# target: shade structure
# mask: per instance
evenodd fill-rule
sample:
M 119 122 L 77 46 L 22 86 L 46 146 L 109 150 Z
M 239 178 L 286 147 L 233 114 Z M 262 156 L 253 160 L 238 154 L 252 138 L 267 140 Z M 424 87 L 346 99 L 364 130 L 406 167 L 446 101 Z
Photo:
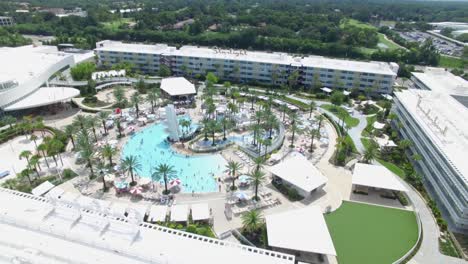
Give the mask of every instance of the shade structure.
M 152 205 L 150 208 L 150 210 L 148 220 L 151 222 L 164 222 L 166 219 L 167 215 L 168 207 L 164 205 Z
M 271 173 L 280 178 L 295 186 L 300 189 L 308 193 L 320 187 L 322 187 L 327 183 L 328 179 L 310 162 L 302 155 L 299 153 L 293 153 L 278 164 L 273 166 L 269 169 Z
M 252 179 L 253 178 L 247 175 L 241 175 L 241 177 L 240 175 L 238 179 L 239 181 L 239 182 L 243 183 L 247 183 L 251 181 Z
M 171 215 L 170 217 L 171 221 L 176 222 L 186 222 L 188 219 L 189 210 L 188 205 L 175 205 L 171 207 Z
M 48 192 L 45 196 L 52 199 L 57 199 L 66 192 L 61 188 L 60 187 L 56 187 L 54 188 Z
M 186 79 L 182 77 L 172 77 L 170 78 L 166 78 L 162 79 L 160 89 L 162 90 L 170 96 L 174 96 L 191 95 L 196 94 L 195 85 L 190 82 Z
M 178 179 L 173 179 L 169 181 L 169 186 L 170 184 L 171 188 L 177 186 L 178 186 L 182 183 L 180 179 L 176 178 Z
M 356 163 L 354 169 L 352 179 L 352 184 L 357 185 L 390 190 L 399 191 L 407 191 L 407 188 L 398 180 L 396 175 L 395 175 L 383 166 L 379 165 L 375 165 L 360 163 Z
M 192 220 L 197 221 L 208 220 L 210 217 L 210 211 L 209 207 L 207 203 L 200 203 L 196 204 L 192 204 L 191 207 Z
M 384 128 L 385 127 L 385 123 L 381 123 L 377 121 L 375 123 L 374 121 L 373 127 L 376 129 L 380 130 Z
M 38 89 L 25 98 L 14 103 L 10 105 L 3 110 L 8 111 L 15 111 L 32 108 L 49 105 L 57 103 L 70 101 L 74 97 L 79 96 L 80 92 L 78 89 L 66 87 L 44 87 Z
M 113 203 L 109 210 L 112 215 L 116 217 L 122 218 L 126 217 L 126 212 L 127 204 L 125 204 L 116 202 L 114 203 Z
M 140 221 L 143 221 L 145 216 L 148 212 L 149 208 L 149 205 L 143 204 L 131 204 L 133 205 L 129 205 L 126 209 L 127 216 L 128 218 L 132 218 L 132 217 Z
M 336 256 L 336 252 L 326 223 L 320 207 L 312 205 L 303 208 L 265 216 L 267 229 L 268 241 L 269 246 L 274 247 L 297 251 L 323 254 Z
M 320 89 L 326 93 L 331 93 L 332 91 L 333 90 L 327 87 L 324 87 Z
M 31 192 L 32 194 L 37 196 L 41 196 L 45 194 L 56 186 L 51 183 L 52 182 L 46 181 L 35 187 Z
M 239 191 L 235 193 L 235 197 L 241 200 L 246 200 L 250 199 L 250 196 L 243 192 Z

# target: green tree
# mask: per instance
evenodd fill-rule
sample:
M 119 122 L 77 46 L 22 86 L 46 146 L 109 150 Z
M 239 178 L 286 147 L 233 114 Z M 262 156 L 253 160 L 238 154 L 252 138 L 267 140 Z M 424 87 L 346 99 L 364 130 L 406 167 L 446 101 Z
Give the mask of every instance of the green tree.
M 251 210 L 241 216 L 242 223 L 243 227 L 244 230 L 250 233 L 254 233 L 260 229 L 264 222 L 264 218 L 261 212 L 257 210 Z
M 256 169 L 248 175 L 251 177 L 252 177 L 255 188 L 255 194 L 254 199 L 258 201 L 259 200 L 258 193 L 258 186 L 264 182 L 266 178 L 266 174 L 260 170 L 256 170 Z
M 1 121 L 6 124 L 9 125 L 10 129 L 14 128 L 13 127 L 13 124 L 15 124 L 17 120 L 16 118 L 10 115 L 7 115 L 3 117 Z
M 97 116 L 100 121 L 101 122 L 104 133 L 105 134 L 107 134 L 108 133 L 106 125 L 106 122 L 110 114 L 110 113 L 106 111 L 102 111 L 98 113 Z
M 116 105 L 121 108 L 125 108 L 127 104 L 127 100 L 125 96 L 125 91 L 123 87 L 121 86 L 119 86 L 115 88 L 113 92 L 113 97 L 114 95 L 115 100 L 117 103 Z
M 344 103 L 345 98 L 344 94 L 342 92 L 338 91 L 334 91 L 330 97 L 330 100 L 333 105 L 339 106 Z
M 76 132 L 76 126 L 72 124 L 65 126 L 65 128 L 64 132 L 69 139 L 70 139 L 71 143 L 72 143 L 73 149 L 75 148 L 74 135 Z
M 47 157 L 46 153 L 45 153 L 47 149 L 47 145 L 44 143 L 42 143 L 38 145 L 37 150 L 38 152 L 39 150 L 42 154 L 42 156 L 44 159 L 48 168 L 50 168 L 47 158 Z
M 87 164 L 87 166 L 90 170 L 90 177 L 94 177 L 93 162 L 94 150 L 93 145 L 89 140 L 89 136 L 87 131 L 82 131 L 78 134 L 77 141 L 77 149 L 79 152 L 82 159 L 86 160 Z M 54 156 L 54 161 L 55 161 L 57 165 L 57 162 Z
M 366 163 L 370 163 L 378 157 L 379 151 L 379 147 L 377 143 L 373 140 L 370 140 L 370 141 L 367 147 L 364 152 L 363 157 L 363 161 Z
M 231 190 L 235 190 L 237 187 L 235 186 L 235 182 L 237 178 L 237 173 L 241 170 L 243 166 L 241 163 L 231 160 L 227 162 L 226 168 L 228 169 L 229 173 L 230 176 L 232 180 L 232 184 L 230 188 Z
M 27 166 L 30 167 L 31 167 L 30 160 L 31 155 L 32 157 L 32 152 L 28 150 L 25 150 L 20 153 L 19 158 L 20 160 L 24 158 L 27 160 Z
M 135 185 L 137 184 L 134 178 L 134 174 L 139 170 L 141 170 L 141 164 L 137 158 L 137 157 L 133 155 L 128 155 L 130 156 L 126 156 L 121 162 L 122 168 L 123 170 L 131 175 L 131 181 L 130 185 L 134 186 Z
M 159 68 L 158 75 L 161 77 L 167 77 L 172 75 L 171 69 L 166 65 L 165 64 L 161 64 Z
M 160 98 L 159 89 L 160 88 L 152 88 L 154 89 L 150 89 L 147 95 L 147 101 L 150 102 L 151 106 L 151 113 L 154 114 L 154 109 L 157 104 L 158 99 Z
M 318 129 L 311 129 L 307 130 L 307 131 L 311 139 L 311 143 L 310 145 L 309 152 L 311 152 L 311 154 L 314 150 L 314 140 L 316 137 L 320 137 L 320 133 Z
M 113 156 L 114 156 L 118 153 L 117 149 L 113 147 L 109 144 L 107 144 L 103 146 L 101 150 L 101 155 L 109 160 L 109 164 L 111 168 L 113 166 L 113 162 L 112 160 Z
M 165 163 L 162 163 L 158 165 L 153 169 L 152 178 L 155 179 L 159 179 L 157 180 L 163 179 L 164 183 L 165 189 L 162 194 L 169 194 L 170 192 L 167 185 L 168 183 L 169 177 L 174 176 L 176 172 L 173 166 L 169 165 Z
M 139 116 L 139 111 L 140 113 L 139 105 L 141 101 L 141 97 L 138 92 L 134 92 L 136 93 L 133 93 L 130 100 L 133 106 L 135 107 L 137 119 Z
M 70 73 L 73 79 L 77 81 L 82 81 L 91 79 L 91 77 L 92 73 L 96 71 L 96 66 L 94 63 L 90 62 L 84 62 L 76 65 L 70 69 Z
M 213 85 L 217 83 L 218 83 L 218 78 L 213 72 L 209 72 L 206 76 L 207 86 L 209 85 Z

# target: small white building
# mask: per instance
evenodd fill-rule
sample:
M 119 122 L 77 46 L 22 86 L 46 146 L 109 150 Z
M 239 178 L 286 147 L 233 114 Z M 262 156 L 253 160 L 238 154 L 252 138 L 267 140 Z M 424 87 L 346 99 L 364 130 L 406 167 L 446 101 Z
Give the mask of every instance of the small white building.
M 294 153 L 288 157 L 278 164 L 270 167 L 269 171 L 276 177 L 282 179 L 283 183 L 293 187 L 297 189 L 298 193 L 305 197 L 309 196 L 316 191 L 322 189 L 326 184 L 328 180 L 315 166 L 302 155 L 298 153 Z
M 182 77 L 171 77 L 162 79 L 160 88 L 164 93 L 167 96 L 172 99 L 179 100 L 191 100 L 196 93 L 195 85 L 186 79 Z
M 399 191 L 406 192 L 407 190 L 405 186 L 395 177 L 398 177 L 383 166 L 379 165 L 375 165 L 360 163 L 356 163 L 353 171 L 352 182 L 354 191 L 357 188 L 366 188 L 367 190 L 370 188 L 381 190 Z
M 268 244 L 272 249 L 286 253 L 295 255 L 297 260 L 308 261 L 319 261 L 325 255 L 337 256 L 336 251 L 322 212 L 319 206 L 308 206 L 303 208 L 265 216 L 267 230 Z

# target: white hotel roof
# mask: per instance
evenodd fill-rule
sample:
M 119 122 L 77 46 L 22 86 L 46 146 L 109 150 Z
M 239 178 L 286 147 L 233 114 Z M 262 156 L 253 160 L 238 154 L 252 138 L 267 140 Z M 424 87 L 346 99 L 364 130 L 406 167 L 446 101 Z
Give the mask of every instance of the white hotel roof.
M 155 225 L 130 221 L 116 220 L 103 212 L 80 208 L 76 203 L 68 204 L 0 188 L 0 200 L 9 202 L 3 204 L 0 208 L 0 230 L 3 234 L 0 238 L 0 252 L 5 251 L 4 246 L 22 249 L 17 251 L 10 250 L 11 257 L 21 257 L 28 252 L 40 252 L 28 256 L 33 258 L 37 255 L 48 259 L 37 263 L 175 263 L 179 264 L 198 263 L 210 264 L 215 263 L 236 264 L 241 263 L 290 264 L 294 263 L 294 257 L 286 254 L 241 245 L 188 233 Z
M 50 46 L 36 46 L 28 45 L 30 46 L 25 46 L 13 48 L 0 48 L 0 83 L 7 80 L 16 80 L 20 85 L 24 82 L 41 74 L 53 65 L 58 63 L 65 58 L 73 55 L 62 53 L 57 51 L 56 47 Z
M 431 141 L 450 162 L 455 170 L 459 171 L 464 182 L 468 184 L 468 165 L 466 157 L 468 146 L 468 109 L 454 98 L 448 93 L 442 90 L 436 91 L 410 89 L 395 93 L 398 100 L 410 114 Z
M 397 191 L 407 191 L 406 187 L 396 178 L 397 176 L 395 175 L 386 168 L 384 166 L 359 163 L 356 163 L 354 169 L 352 179 L 352 184 L 371 187 L 376 188 L 380 188 Z
M 278 164 L 273 166 L 268 169 L 273 174 L 292 184 L 301 189 L 307 192 L 311 192 L 317 188 L 326 184 L 328 180 L 315 166 L 302 155 L 298 153 L 294 153 L 288 157 Z
M 301 66 L 301 65 L 319 68 L 336 69 L 345 71 L 364 72 L 396 76 L 389 63 L 372 61 L 367 62 L 328 58 L 319 56 L 295 57 L 291 54 L 274 52 L 249 51 L 241 50 L 226 50 L 206 47 L 190 46 L 183 46 L 179 49 L 163 44 L 150 45 L 146 44 L 132 44 L 115 41 L 103 41 L 97 43 L 97 51 L 105 51 L 128 52 L 156 54 L 162 54 L 168 56 L 174 56 L 195 57 L 216 59 L 235 60 L 258 62 Z M 101 42 L 104 47 L 99 47 Z
M 195 85 L 186 79 L 182 77 L 169 77 L 171 78 L 166 78 L 162 79 L 160 87 L 160 89 L 164 91 L 171 96 L 189 95 L 196 94 L 196 92 Z
M 319 206 L 312 205 L 303 208 L 265 216 L 267 228 L 268 244 L 269 246 L 306 252 L 310 252 L 336 256 L 336 251 L 322 212 Z
M 416 78 L 428 88 L 432 91 L 454 95 L 459 95 L 468 96 L 468 82 L 462 78 L 458 76 L 456 76 L 442 68 L 435 68 L 427 67 L 424 72 L 413 72 L 412 75 Z
M 64 102 L 69 100 L 72 98 L 80 95 L 80 91 L 74 88 L 60 87 L 44 87 L 40 88 L 28 96 L 23 99 L 4 108 L 5 111 L 12 111 L 19 110 L 48 105 L 55 103 Z

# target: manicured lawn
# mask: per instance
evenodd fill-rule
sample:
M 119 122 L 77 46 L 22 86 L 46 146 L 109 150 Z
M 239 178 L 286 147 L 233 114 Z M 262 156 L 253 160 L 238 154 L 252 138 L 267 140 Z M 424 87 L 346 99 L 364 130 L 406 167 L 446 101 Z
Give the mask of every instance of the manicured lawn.
M 440 67 L 453 68 L 464 68 L 465 65 L 468 65 L 468 62 L 463 60 L 459 58 L 450 57 L 441 55 L 440 58 L 439 65 Z
M 120 26 L 126 24 L 130 23 L 134 21 L 132 18 L 120 18 L 120 19 L 108 22 L 104 22 L 103 25 L 104 23 L 105 28 L 113 31 L 117 30 Z
M 379 43 L 381 43 L 387 46 L 388 50 L 393 50 L 401 48 L 399 45 L 391 40 L 387 39 L 384 34 L 380 33 L 378 33 Z
M 332 113 L 338 117 L 338 118 L 343 119 L 344 117 L 344 121 L 347 126 L 351 128 L 357 126 L 359 123 L 359 119 L 353 117 L 349 115 L 349 114 L 346 110 L 341 107 L 330 104 L 323 104 L 325 105 L 321 105 L 320 107 Z
M 361 22 L 357 20 L 353 19 L 343 19 L 340 24 L 341 29 L 342 28 L 346 25 L 350 25 L 362 28 L 375 29 L 377 28 L 369 24 Z
M 337 253 L 338 262 L 346 264 L 389 264 L 400 258 L 414 246 L 417 240 L 418 232 L 417 220 L 414 212 L 365 204 L 344 201 L 340 208 L 330 214 L 324 215 Z

